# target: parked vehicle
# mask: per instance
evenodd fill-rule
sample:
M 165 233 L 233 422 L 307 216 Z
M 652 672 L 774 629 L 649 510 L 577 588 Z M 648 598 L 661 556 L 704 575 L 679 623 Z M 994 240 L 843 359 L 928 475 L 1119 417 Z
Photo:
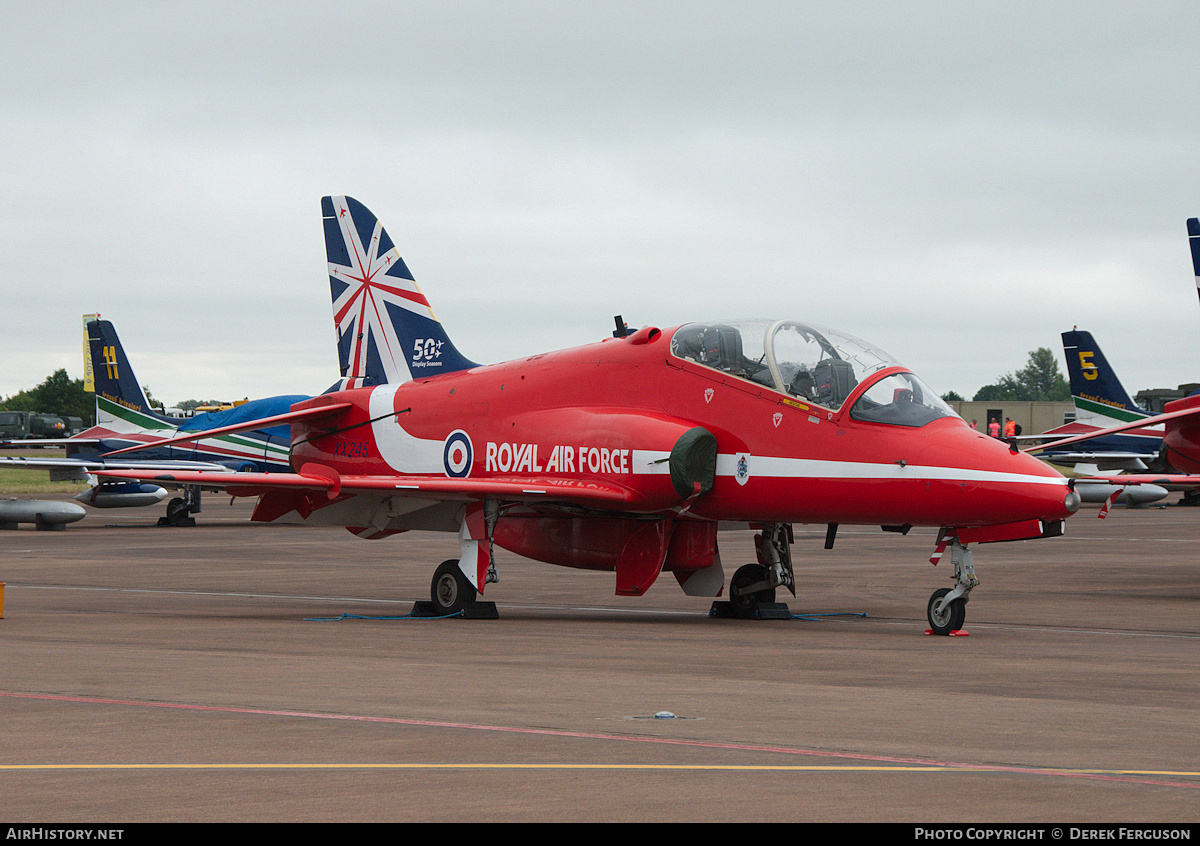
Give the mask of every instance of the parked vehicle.
M 0 411 L 0 439 L 9 440 L 56 438 L 65 438 L 79 433 L 84 428 L 82 418 L 35 412 L 21 411 Z

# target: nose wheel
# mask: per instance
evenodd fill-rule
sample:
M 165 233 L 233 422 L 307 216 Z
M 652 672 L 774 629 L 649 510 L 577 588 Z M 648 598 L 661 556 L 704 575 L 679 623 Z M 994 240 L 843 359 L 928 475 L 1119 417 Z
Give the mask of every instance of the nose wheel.
M 935 591 L 930 597 L 927 608 L 927 618 L 933 633 L 939 635 L 947 635 L 954 631 L 961 630 L 965 621 L 965 610 L 966 600 L 960 597 L 947 601 L 946 597 L 953 592 L 948 588 L 942 588 Z
M 945 636 L 962 630 L 965 620 L 965 610 L 970 591 L 980 583 L 975 576 L 971 551 L 955 537 L 948 539 L 954 571 L 955 587 L 937 589 L 931 596 L 927 605 L 927 617 L 930 627 L 930 633 Z M 932 561 L 936 564 L 945 545 L 944 541 L 939 547 Z

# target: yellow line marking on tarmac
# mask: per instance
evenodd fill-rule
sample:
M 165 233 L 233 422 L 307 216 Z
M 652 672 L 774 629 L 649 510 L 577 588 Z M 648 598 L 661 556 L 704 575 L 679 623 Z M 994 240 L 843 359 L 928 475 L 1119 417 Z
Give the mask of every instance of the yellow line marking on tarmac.
M 582 770 L 605 771 L 685 771 L 736 772 L 932 772 L 986 773 L 1009 772 L 1049 775 L 1169 777 L 1200 778 L 1200 771 L 1164 771 L 1109 769 L 1062 769 L 1027 767 L 975 765 L 740 765 L 718 764 L 639 764 L 499 762 L 495 763 L 396 763 L 368 762 L 238 763 L 234 762 L 214 763 L 117 763 L 16 764 L 0 764 L 0 771 L 125 770 L 347 770 L 351 769 L 382 770 Z
M 320 770 L 324 769 L 481 770 L 605 770 L 778 771 L 953 771 L 964 769 L 959 767 L 792 765 L 703 765 L 665 764 L 595 764 L 515 763 L 253 763 L 108 763 L 104 764 L 22 764 L 0 765 L 0 770 L 172 770 Z
M 1200 771 L 1153 771 L 1122 769 L 1072 769 L 1012 764 L 984 764 L 901 758 L 861 752 L 822 750 L 761 744 L 619 734 L 574 730 L 479 724 L 410 718 L 312 712 L 288 709 L 266 709 L 168 702 L 152 702 L 57 694 L 0 691 L 0 699 L 19 699 L 82 704 L 384 724 L 415 727 L 579 739 L 700 749 L 712 752 L 733 752 L 845 759 L 857 759 L 865 763 L 786 765 L 523 763 L 310 763 L 127 763 L 0 764 L 0 771 L 71 770 L 205 770 L 429 769 L 511 769 L 539 769 L 679 771 L 881 772 L 965 772 L 1025 775 L 1134 783 L 1200 789 Z M 1197 780 L 1163 781 L 1168 778 Z

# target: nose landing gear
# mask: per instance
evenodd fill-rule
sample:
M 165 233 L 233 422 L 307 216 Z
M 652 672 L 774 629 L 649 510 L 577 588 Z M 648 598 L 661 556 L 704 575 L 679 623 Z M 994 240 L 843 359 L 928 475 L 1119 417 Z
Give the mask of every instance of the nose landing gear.
M 965 608 L 971 590 L 980 584 L 975 575 L 971 551 L 954 536 L 949 541 L 951 548 L 951 560 L 954 566 L 955 587 L 937 589 L 930 597 L 927 607 L 927 618 L 930 625 L 930 633 L 938 635 L 948 635 L 961 631 L 965 621 Z M 936 553 L 932 561 L 936 564 L 938 556 Z
M 939 635 L 948 635 L 952 632 L 961 630 L 965 620 L 965 608 L 966 600 L 960 597 L 949 601 L 945 598 L 952 592 L 950 588 L 941 588 L 934 592 L 930 598 L 927 608 L 927 616 L 932 633 Z

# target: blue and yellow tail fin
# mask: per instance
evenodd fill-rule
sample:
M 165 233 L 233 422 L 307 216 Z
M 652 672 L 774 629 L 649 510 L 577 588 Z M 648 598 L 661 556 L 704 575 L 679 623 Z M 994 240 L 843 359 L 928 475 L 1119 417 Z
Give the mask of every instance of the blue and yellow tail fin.
M 172 429 L 182 422 L 182 418 L 167 417 L 152 408 L 131 367 L 112 323 L 97 316 L 85 322 L 91 379 L 96 397 L 97 425 L 105 425 L 120 431 Z M 120 420 L 123 425 L 113 426 Z
M 1081 419 L 1085 417 L 1098 416 L 1118 422 L 1129 422 L 1150 415 L 1138 407 L 1124 388 L 1090 333 L 1073 329 L 1061 334 L 1069 377 L 1072 396 Z

